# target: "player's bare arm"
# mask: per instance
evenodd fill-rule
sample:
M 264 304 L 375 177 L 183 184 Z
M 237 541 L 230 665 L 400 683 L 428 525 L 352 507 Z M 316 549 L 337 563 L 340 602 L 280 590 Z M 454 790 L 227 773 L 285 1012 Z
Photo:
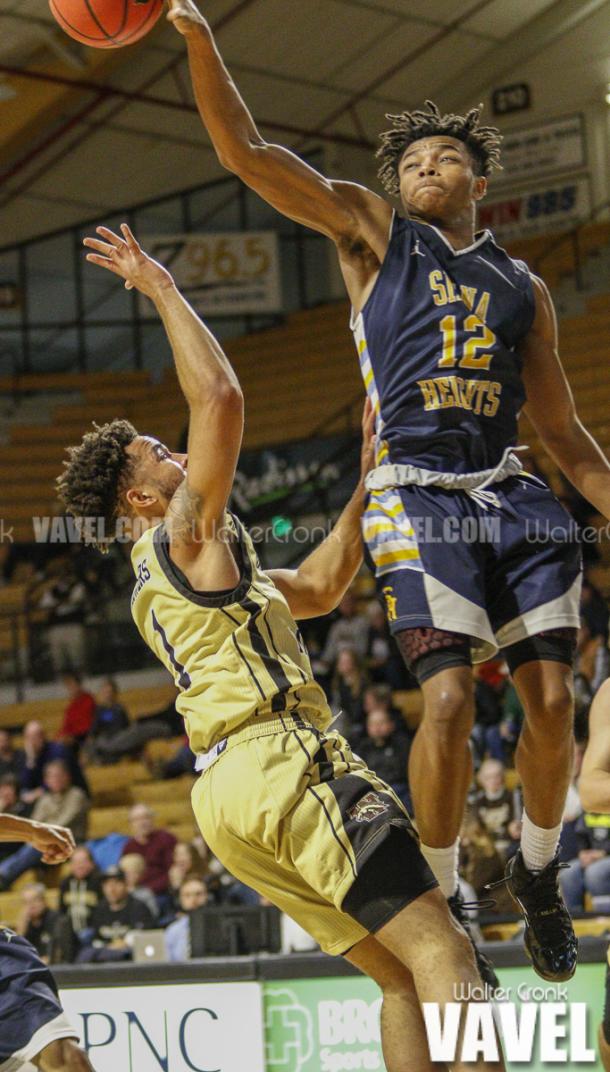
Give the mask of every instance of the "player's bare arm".
M 270 577 L 287 600 L 291 612 L 296 619 L 304 619 L 329 613 L 338 605 L 361 565 L 363 554 L 361 522 L 366 492 L 364 482 L 367 473 L 374 465 L 374 415 L 369 399 L 365 404 L 362 422 L 362 440 L 360 480 L 351 498 L 328 536 L 322 543 L 296 570 L 282 569 L 268 571 Z
M 169 18 L 186 40 L 195 96 L 202 121 L 209 134 L 221 164 L 236 175 L 281 213 L 328 236 L 336 243 L 350 296 L 355 306 L 361 305 L 363 291 L 377 272 L 386 252 L 392 211 L 389 202 L 358 184 L 332 181 L 324 177 L 287 149 L 264 140 L 220 56 L 209 25 L 192 0 L 170 0 Z
M 527 396 L 527 402 L 524 410 L 549 454 L 572 484 L 606 517 L 610 517 L 610 464 L 601 449 L 579 419 L 571 390 L 558 354 L 558 338 L 556 317 L 551 297 L 545 284 L 540 279 L 533 277 L 536 306 L 535 320 L 522 348 L 523 364 L 523 379 Z
M 69 829 L 12 816 L 0 815 L 0 842 L 28 843 L 42 853 L 42 861 L 47 864 L 55 864 L 62 863 L 70 857 L 75 847 L 74 837 Z
M 589 720 L 589 738 L 582 766 L 578 787 L 581 800 L 584 808 L 589 811 L 605 813 L 610 812 L 610 680 L 603 683 L 596 695 L 591 706 Z
M 84 244 L 91 250 L 86 259 L 124 278 L 126 287 L 135 287 L 153 301 L 163 323 L 172 349 L 179 381 L 189 409 L 188 471 L 170 504 L 166 518 L 172 557 L 196 587 L 230 588 L 237 580 L 237 566 L 224 538 L 224 512 L 232 485 L 243 432 L 243 396 L 236 376 L 220 345 L 177 289 L 170 274 L 142 250 L 127 225 L 123 223 L 121 237 L 104 227 L 97 228 L 100 238 L 87 238 Z

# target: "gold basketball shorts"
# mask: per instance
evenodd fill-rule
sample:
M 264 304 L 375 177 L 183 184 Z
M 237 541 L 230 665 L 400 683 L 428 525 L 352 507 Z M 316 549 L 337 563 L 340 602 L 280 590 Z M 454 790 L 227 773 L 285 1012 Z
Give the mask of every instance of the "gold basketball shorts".
M 320 732 L 300 717 L 282 717 L 249 726 L 229 736 L 225 749 L 195 784 L 192 795 L 194 814 L 207 845 L 232 875 L 261 894 L 301 925 L 328 954 L 341 954 L 384 925 L 406 905 L 438 884 L 419 849 L 418 838 L 404 807 L 394 792 L 353 754 L 347 741 L 334 731 Z

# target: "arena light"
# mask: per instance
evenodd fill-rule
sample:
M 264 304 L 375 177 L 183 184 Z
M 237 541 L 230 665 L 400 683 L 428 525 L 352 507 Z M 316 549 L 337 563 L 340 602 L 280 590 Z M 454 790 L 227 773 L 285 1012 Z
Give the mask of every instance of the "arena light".
M 606 87 L 606 91 L 605 100 L 608 105 L 610 105 L 610 83 L 608 83 Z

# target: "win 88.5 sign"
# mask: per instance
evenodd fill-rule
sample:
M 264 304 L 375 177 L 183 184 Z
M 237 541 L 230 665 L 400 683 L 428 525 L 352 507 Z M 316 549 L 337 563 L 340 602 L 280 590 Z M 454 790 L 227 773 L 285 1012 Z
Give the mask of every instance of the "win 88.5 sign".
M 490 229 L 496 238 L 506 241 L 554 231 L 561 231 L 587 218 L 590 212 L 590 195 L 588 178 L 562 181 L 544 188 L 507 195 L 498 200 L 482 202 L 479 212 L 479 227 Z

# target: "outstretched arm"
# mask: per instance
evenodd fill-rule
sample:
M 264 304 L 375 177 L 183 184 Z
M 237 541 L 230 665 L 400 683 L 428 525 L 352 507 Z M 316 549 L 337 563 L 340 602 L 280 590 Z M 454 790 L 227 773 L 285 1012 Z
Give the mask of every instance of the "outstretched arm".
M 523 363 L 523 376 L 527 397 L 525 412 L 550 455 L 568 479 L 601 513 L 610 519 L 610 463 L 595 440 L 582 424 L 577 414 L 572 393 L 558 354 L 558 340 L 556 316 L 548 289 L 540 279 L 533 277 L 536 300 L 536 314 L 533 326 L 522 348 Z
M 582 766 L 578 789 L 583 807 L 588 811 L 606 813 L 610 813 L 610 679 L 600 687 L 592 703 L 589 719 L 589 738 Z
M 390 204 L 359 185 L 328 180 L 287 149 L 268 143 L 262 138 L 250 113 L 220 56 L 209 25 L 192 0 L 170 0 L 169 18 L 186 40 L 193 87 L 201 119 L 209 134 L 221 164 L 234 173 L 281 213 L 328 236 L 342 246 L 364 241 L 381 260 L 384 256 L 391 213 Z
M 0 842 L 28 843 L 42 853 L 43 862 L 49 864 L 55 864 L 63 862 L 71 856 L 75 846 L 74 838 L 70 830 L 64 827 L 49 825 L 39 822 L 7 815 L 0 815 Z
M 350 500 L 326 539 L 310 554 L 296 570 L 283 569 L 269 570 L 269 576 L 285 597 L 294 618 L 305 619 L 329 613 L 337 606 L 354 578 L 362 562 L 363 552 L 361 528 L 361 522 L 365 499 L 364 478 L 374 462 L 374 413 L 367 398 L 362 424 L 363 438 L 361 461 L 361 478 Z
M 172 350 L 179 381 L 189 408 L 188 468 L 185 481 L 172 500 L 168 522 L 171 542 L 199 551 L 202 543 L 216 535 L 224 520 L 224 512 L 232 486 L 243 432 L 243 396 L 236 376 L 219 343 L 177 289 L 170 274 L 142 250 L 127 225 L 121 224 L 122 237 L 103 227 L 96 228 L 100 238 L 86 238 L 83 243 L 91 250 L 86 259 L 122 277 L 127 288 L 135 287 L 153 301 L 164 325 Z

